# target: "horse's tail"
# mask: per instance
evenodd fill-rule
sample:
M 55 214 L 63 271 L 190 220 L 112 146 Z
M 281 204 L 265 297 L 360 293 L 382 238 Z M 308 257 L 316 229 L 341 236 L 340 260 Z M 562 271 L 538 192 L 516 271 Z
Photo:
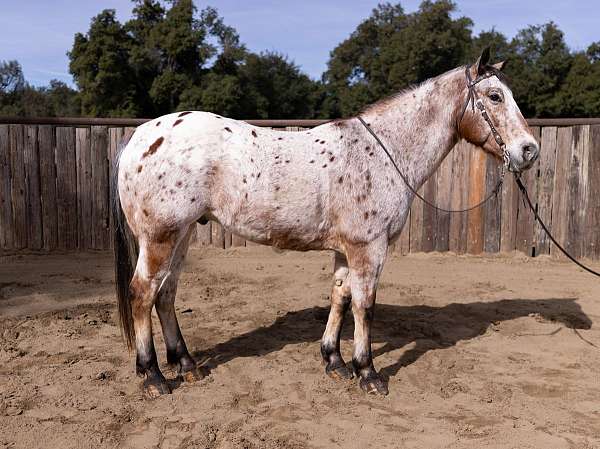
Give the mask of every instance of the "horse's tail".
M 122 335 L 129 349 L 133 349 L 135 338 L 129 286 L 133 276 L 138 256 L 138 247 L 137 242 L 128 225 L 123 212 L 119 195 L 118 180 L 119 163 L 123 151 L 130 139 L 132 134 L 124 136 L 120 143 L 115 157 L 111 180 L 112 210 L 114 229 L 114 244 L 115 280 L 119 315 Z

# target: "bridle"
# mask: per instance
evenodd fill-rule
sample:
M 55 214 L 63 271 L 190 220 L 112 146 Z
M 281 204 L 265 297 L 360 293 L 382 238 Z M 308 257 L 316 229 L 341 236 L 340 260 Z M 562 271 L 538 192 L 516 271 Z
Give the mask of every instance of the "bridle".
M 489 126 L 491 134 L 502 152 L 502 156 L 504 163 L 504 169 L 510 169 L 510 158 L 505 143 L 488 114 L 483 102 L 478 96 L 475 87 L 478 83 L 493 76 L 498 76 L 494 71 L 486 71 L 485 73 L 478 76 L 473 80 L 470 73 L 471 66 L 469 64 L 465 69 L 465 74 L 467 81 L 467 87 L 468 91 L 467 98 L 461 112 L 459 120 L 457 122 L 457 130 L 460 130 L 460 126 L 466 110 L 470 103 L 474 114 L 475 110 L 475 106 L 479 110 L 484 120 Z
M 361 116 L 356 117 L 375 139 L 387 155 L 395 169 L 398 173 L 410 191 L 423 202 L 436 210 L 449 213 L 453 213 L 466 212 L 480 207 L 499 193 L 504 180 L 506 170 L 510 168 L 510 160 L 505 143 L 492 122 L 488 114 L 482 101 L 478 96 L 474 88 L 479 82 L 492 76 L 498 76 L 493 72 L 487 72 L 479 76 L 473 80 L 470 75 L 470 65 L 466 69 L 467 86 L 468 90 L 467 99 L 461 113 L 460 118 L 457 122 L 457 131 L 463 118 L 469 104 L 471 104 L 473 112 L 475 112 L 475 106 L 479 110 L 483 118 L 489 126 L 491 133 L 503 153 L 502 155 L 504 162 L 501 172 L 500 178 L 496 186 L 488 196 L 479 203 L 466 209 L 454 210 L 450 210 L 438 207 L 427 200 L 422 196 L 412 187 L 407 178 L 399 168 L 391 155 L 383 143 Z M 560 251 L 581 268 L 594 275 L 600 277 L 600 272 L 594 270 L 578 261 L 564 248 L 555 239 L 539 215 L 537 209 L 533 204 L 523 183 L 518 172 L 515 175 L 515 180 L 525 202 L 544 231 Z
M 502 152 L 503 163 L 499 180 L 497 184 L 487 197 L 480 202 L 474 205 L 464 209 L 452 210 L 439 207 L 425 199 L 410 183 L 408 179 L 400 169 L 382 141 L 360 115 L 356 117 L 374 138 L 387 155 L 395 169 L 409 190 L 422 201 L 429 206 L 439 211 L 450 213 L 458 213 L 467 212 L 473 210 L 482 206 L 499 193 L 504 180 L 506 170 L 510 168 L 510 158 L 504 141 L 498 132 L 490 118 L 481 99 L 478 96 L 475 87 L 478 83 L 497 74 L 493 72 L 487 72 L 472 80 L 470 73 L 471 66 L 467 66 L 465 72 L 467 83 L 468 94 L 459 119 L 457 122 L 457 131 L 458 131 L 467 108 L 471 104 L 474 113 L 476 108 L 480 111 L 483 118 L 490 128 L 491 133 Z

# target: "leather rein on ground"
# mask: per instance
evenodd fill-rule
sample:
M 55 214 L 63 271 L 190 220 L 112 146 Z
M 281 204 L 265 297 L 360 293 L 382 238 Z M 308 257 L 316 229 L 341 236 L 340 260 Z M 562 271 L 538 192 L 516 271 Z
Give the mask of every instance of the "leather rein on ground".
M 394 159 L 381 140 L 364 120 L 361 116 L 356 117 L 373 137 L 386 154 L 397 172 L 409 190 L 425 204 L 439 211 L 449 213 L 461 213 L 470 211 L 480 207 L 486 203 L 493 197 L 497 196 L 503 183 L 506 170 L 510 168 L 510 160 L 505 143 L 495 127 L 485 108 L 485 106 L 475 90 L 475 85 L 483 80 L 497 75 L 493 72 L 487 72 L 479 76 L 473 81 L 470 75 L 470 66 L 467 66 L 465 72 L 467 80 L 468 95 L 456 127 L 459 128 L 467 108 L 470 103 L 473 110 L 477 107 L 490 129 L 492 135 L 502 152 L 503 162 L 500 178 L 496 186 L 485 199 L 473 206 L 464 209 L 452 210 L 442 208 L 428 201 L 413 188 L 408 179 L 399 168 Z M 523 197 L 523 201 L 531 210 L 535 218 L 549 238 L 566 257 L 581 268 L 594 275 L 600 277 L 600 273 L 586 266 L 578 261 L 559 244 L 548 229 L 535 208 L 530 199 L 526 188 L 522 182 L 519 173 L 515 172 L 515 181 Z

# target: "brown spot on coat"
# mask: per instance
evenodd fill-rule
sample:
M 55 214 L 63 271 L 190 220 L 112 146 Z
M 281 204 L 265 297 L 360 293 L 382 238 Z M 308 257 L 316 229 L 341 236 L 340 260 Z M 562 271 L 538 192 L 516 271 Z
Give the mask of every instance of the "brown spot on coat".
M 179 119 L 175 121 L 173 125 L 173 127 L 174 127 L 180 124 L 180 122 L 181 124 L 183 120 L 181 119 Z
M 226 127 L 223 129 L 229 132 L 232 133 L 232 131 L 229 127 Z
M 338 183 L 342 184 L 343 182 L 343 176 L 340 176 L 338 180 Z
M 331 156 L 329 160 L 331 162 L 333 162 L 335 158 L 334 156 Z
M 181 187 L 182 186 L 182 182 L 181 181 L 177 181 L 176 184 L 177 187 Z
M 365 220 L 369 218 L 369 212 L 367 211 L 368 212 L 364 212 L 364 216 Z
M 142 159 L 150 155 L 154 154 L 164 141 L 164 137 L 160 136 L 162 137 L 157 138 L 155 142 L 151 144 L 148 150 L 142 154 Z
M 137 169 L 137 173 L 140 173 L 142 171 L 143 167 L 142 165 L 138 165 Z
M 252 136 L 256 138 L 257 136 L 257 132 L 256 134 L 255 130 L 252 130 L 251 135 L 252 133 Z
M 149 216 L 149 214 L 147 210 L 146 209 L 142 209 L 143 214 L 147 217 Z
M 183 117 L 184 116 L 193 113 L 190 111 L 186 111 L 181 113 L 177 116 L 179 117 Z
M 156 127 L 160 126 L 161 123 L 162 122 L 158 121 L 155 126 L 158 126 Z

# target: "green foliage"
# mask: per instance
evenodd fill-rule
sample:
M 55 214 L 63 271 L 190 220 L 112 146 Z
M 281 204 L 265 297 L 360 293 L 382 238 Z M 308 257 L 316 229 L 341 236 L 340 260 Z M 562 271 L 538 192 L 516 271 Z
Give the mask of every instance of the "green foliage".
M 70 67 L 80 91 L 84 113 L 89 115 L 136 116 L 156 116 L 183 109 L 202 109 L 238 118 L 312 116 L 316 99 L 316 84 L 283 56 L 271 53 L 257 55 L 247 51 L 234 28 L 226 25 L 215 9 L 208 6 L 198 14 L 192 0 L 173 0 L 166 4 L 153 0 L 135 0 L 132 19 L 123 25 L 116 21 L 114 10 L 106 10 L 94 18 L 87 35 L 77 34 L 70 56 Z
M 16 61 L 2 62 L 0 64 L 0 115 L 15 116 L 75 116 L 80 114 L 80 106 L 77 92 L 60 81 L 52 80 L 48 87 L 35 88 L 25 82 L 20 64 Z
M 495 60 L 508 60 L 506 72 L 515 96 L 526 117 L 600 116 L 600 42 L 592 43 L 586 51 L 571 52 L 566 44 L 562 32 L 554 22 L 525 28 L 510 40 L 494 29 L 472 35 L 472 20 L 457 15 L 455 3 L 450 0 L 424 0 L 416 12 L 407 14 L 399 3 L 384 3 L 377 6 L 349 37 L 333 49 L 321 81 L 312 80 L 285 56 L 275 52 L 251 53 L 241 42 L 238 34 L 211 6 L 197 12 L 193 0 L 134 0 L 132 18 L 123 24 L 118 21 L 114 10 L 105 10 L 93 18 L 87 33 L 77 33 L 69 55 L 71 72 L 78 87 L 78 92 L 55 80 L 48 87 L 34 88 L 25 82 L 20 65 L 16 61 L 0 62 L 0 113 L 24 115 L 68 115 L 153 117 L 179 110 L 205 110 L 236 118 L 332 118 L 354 114 L 370 103 L 462 64 L 473 63 L 486 45 L 491 47 Z
M 451 14 L 455 9 L 454 3 L 448 0 L 424 1 L 417 12 L 406 15 L 400 5 L 381 4 L 373 10 L 372 15 L 360 24 L 352 35 L 333 50 L 324 78 L 327 88 L 326 106 L 329 114 L 334 116 L 354 114 L 367 104 L 401 89 L 456 67 L 464 61 L 471 44 L 471 20 L 464 17 L 452 18 Z

